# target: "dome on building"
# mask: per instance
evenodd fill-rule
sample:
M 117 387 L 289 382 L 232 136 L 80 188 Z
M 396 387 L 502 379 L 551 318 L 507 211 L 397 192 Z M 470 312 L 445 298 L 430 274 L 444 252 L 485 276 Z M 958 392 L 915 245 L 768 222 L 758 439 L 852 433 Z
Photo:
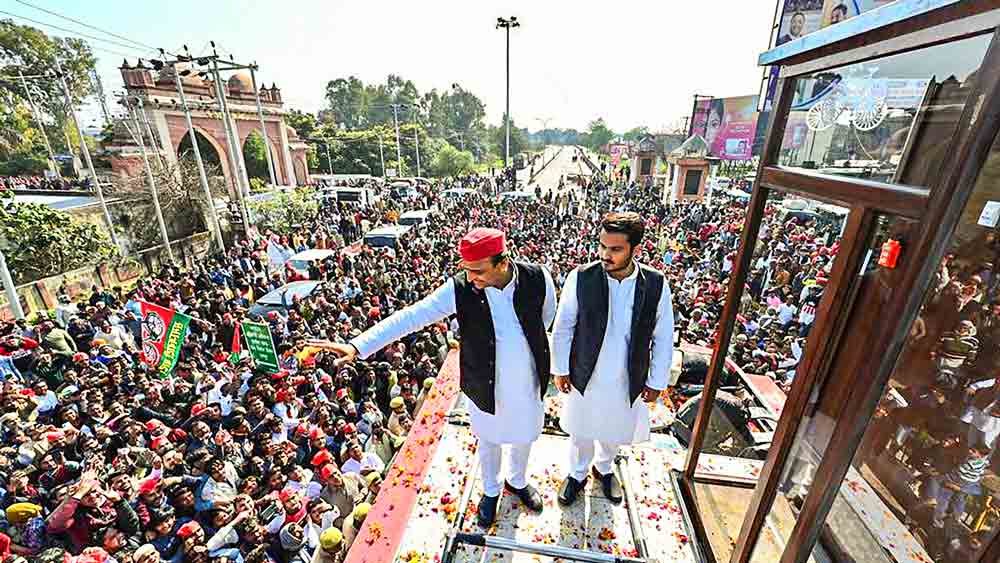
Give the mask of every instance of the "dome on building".
M 174 65 L 165 66 L 159 73 L 159 81 L 168 81 L 173 83 L 174 79 L 175 65 L 177 70 L 182 74 L 182 80 L 185 85 L 195 86 L 199 86 L 203 85 L 205 81 L 198 75 L 198 69 L 191 63 L 179 62 Z
M 252 80 L 249 74 L 244 72 L 239 72 L 232 75 L 228 80 L 228 87 L 234 91 L 253 92 L 253 87 Z

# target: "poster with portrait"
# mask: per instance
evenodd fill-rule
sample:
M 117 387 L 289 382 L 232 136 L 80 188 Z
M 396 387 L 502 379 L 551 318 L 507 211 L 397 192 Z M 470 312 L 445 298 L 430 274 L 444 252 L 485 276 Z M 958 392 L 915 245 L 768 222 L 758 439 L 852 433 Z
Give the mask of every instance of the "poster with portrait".
M 712 102 L 711 98 L 704 98 L 698 100 L 694 105 L 689 134 L 689 136 L 698 135 L 704 137 L 706 132 L 706 127 L 709 109 Z
M 836 24 L 868 11 L 889 3 L 894 0 L 825 0 L 822 13 L 822 18 L 820 27 L 824 27 Z
M 704 137 L 711 155 L 724 160 L 746 160 L 751 159 L 756 125 L 758 95 L 750 95 L 727 98 L 718 98 L 710 100 L 706 120 Z
M 775 45 L 780 45 L 792 41 L 819 29 L 823 20 L 825 0 L 784 0 L 778 34 Z

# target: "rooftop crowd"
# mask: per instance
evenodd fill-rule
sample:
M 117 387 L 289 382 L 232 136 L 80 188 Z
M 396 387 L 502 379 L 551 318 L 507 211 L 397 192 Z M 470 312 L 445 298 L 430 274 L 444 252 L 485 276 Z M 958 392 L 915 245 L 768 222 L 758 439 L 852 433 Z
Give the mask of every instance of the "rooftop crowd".
M 528 202 L 498 202 L 486 195 L 507 190 L 511 181 L 469 176 L 453 183 L 478 190 L 462 202 L 439 200 L 440 184 L 423 191 L 419 199 L 402 204 L 387 196 L 374 205 L 328 204 L 314 218 L 282 238 L 269 232 L 254 241 L 245 240 L 187 270 L 168 265 L 158 275 L 141 278 L 133 289 L 93 287 L 89 295 L 59 295 L 59 305 L 46 316 L 4 325 L 0 339 L 0 365 L 3 444 L 0 467 L 0 560 L 144 563 L 161 562 L 299 563 L 340 561 L 351 546 L 437 372 L 457 336 L 447 324 L 436 325 L 405 338 L 369 360 L 338 368 L 330 355 L 308 344 L 311 338 L 345 341 L 428 293 L 456 269 L 455 242 L 473 225 L 504 229 L 517 256 L 549 266 L 558 287 L 572 269 L 595 256 L 599 217 L 611 210 L 638 211 L 649 221 L 643 261 L 668 272 L 681 339 L 711 346 L 746 209 L 741 199 L 721 197 L 709 204 L 665 204 L 654 187 L 595 178 Z M 774 204 L 756 251 L 733 358 L 750 371 L 769 374 L 784 385 L 794 369 L 835 251 L 835 226 L 783 218 Z M 270 312 L 257 319 L 248 312 L 255 299 L 285 284 L 285 269 L 268 264 L 267 244 L 339 250 L 373 226 L 390 221 L 405 209 L 438 204 L 440 210 L 428 223 L 410 233 L 394 253 L 362 247 L 359 253 L 338 253 L 312 268 L 309 276 L 326 281 L 312 296 L 294 299 L 286 313 Z M 174 372 L 163 379 L 141 360 L 141 300 L 173 309 L 193 317 Z M 229 356 L 236 325 L 245 318 L 269 324 L 281 365 L 277 374 L 256 369 L 249 356 Z

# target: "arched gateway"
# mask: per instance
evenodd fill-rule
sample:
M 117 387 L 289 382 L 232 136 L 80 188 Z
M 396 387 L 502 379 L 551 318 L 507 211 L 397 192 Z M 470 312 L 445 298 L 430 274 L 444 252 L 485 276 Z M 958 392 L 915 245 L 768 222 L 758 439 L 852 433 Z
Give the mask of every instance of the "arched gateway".
M 188 128 L 176 88 L 173 67 L 165 67 L 158 72 L 146 67 L 141 61 L 131 67 L 126 60 L 120 68 L 126 88 L 130 94 L 144 98 L 144 106 L 153 134 L 157 139 L 161 155 L 167 162 L 175 163 L 181 154 L 191 149 Z M 306 159 L 307 146 L 284 120 L 285 113 L 280 91 L 276 85 L 260 87 L 259 92 L 268 139 L 271 146 L 277 183 L 285 186 L 304 185 L 308 182 Z M 214 150 L 210 153 L 202 152 L 206 160 L 215 159 L 220 164 L 231 192 L 235 196 L 230 161 L 231 156 L 213 82 L 193 72 L 182 79 L 185 95 L 199 139 L 199 148 L 209 144 Z M 260 136 L 261 127 L 257 112 L 251 78 L 246 72 L 237 72 L 229 78 L 223 88 L 238 138 L 237 150 L 241 151 L 251 131 Z M 142 171 L 141 157 L 137 147 L 125 130 L 116 131 L 113 141 L 108 147 L 112 168 L 116 174 L 133 175 Z

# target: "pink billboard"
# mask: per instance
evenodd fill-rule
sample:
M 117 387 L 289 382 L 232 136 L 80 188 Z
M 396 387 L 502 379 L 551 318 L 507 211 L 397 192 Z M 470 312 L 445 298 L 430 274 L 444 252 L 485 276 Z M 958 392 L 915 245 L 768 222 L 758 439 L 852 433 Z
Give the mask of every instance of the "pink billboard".
M 699 101 L 699 106 L 703 103 L 707 105 L 707 110 L 700 114 L 696 109 L 693 132 L 703 136 L 709 148 L 709 154 L 723 160 L 747 160 L 751 158 L 756 124 L 758 95 L 727 98 L 717 98 L 709 100 Z M 704 123 L 699 125 L 698 118 L 703 119 Z

